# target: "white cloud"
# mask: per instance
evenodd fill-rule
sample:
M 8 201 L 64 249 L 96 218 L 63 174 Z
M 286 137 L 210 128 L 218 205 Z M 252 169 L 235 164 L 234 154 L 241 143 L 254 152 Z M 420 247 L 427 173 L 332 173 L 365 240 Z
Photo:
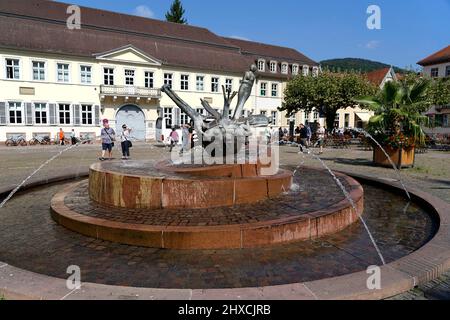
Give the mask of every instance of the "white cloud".
M 371 40 L 373 41 L 370 41 L 365 45 L 366 49 L 370 49 L 370 50 L 378 48 L 380 46 L 381 42 L 376 40 Z
M 138 16 L 149 18 L 153 18 L 154 16 L 154 14 L 152 10 L 147 6 L 143 5 L 138 5 L 134 10 L 134 14 Z
M 229 38 L 237 39 L 238 40 L 242 40 L 249 41 L 251 40 L 245 37 L 234 35 L 233 36 L 229 36 Z

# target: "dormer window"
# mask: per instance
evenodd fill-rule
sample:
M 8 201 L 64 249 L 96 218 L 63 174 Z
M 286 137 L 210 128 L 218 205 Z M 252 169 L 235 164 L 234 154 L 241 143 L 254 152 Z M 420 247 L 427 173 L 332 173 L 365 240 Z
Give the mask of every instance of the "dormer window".
M 312 75 L 315 77 L 317 77 L 319 73 L 319 69 L 316 65 L 314 68 L 313 66 Z
M 270 72 L 275 73 L 277 72 L 277 62 L 275 61 L 271 61 L 270 64 Z
M 259 61 L 258 59 L 258 71 L 263 72 L 265 72 L 265 67 L 266 63 L 264 59 L 260 59 Z
M 288 67 L 289 67 L 288 63 L 282 63 L 281 68 L 281 72 L 284 74 L 288 74 Z
M 294 75 L 298 75 L 299 67 L 299 65 L 295 64 L 293 64 L 292 67 L 292 74 Z
M 303 76 L 308 76 L 309 74 L 309 67 L 308 65 L 304 65 L 303 68 L 302 72 Z

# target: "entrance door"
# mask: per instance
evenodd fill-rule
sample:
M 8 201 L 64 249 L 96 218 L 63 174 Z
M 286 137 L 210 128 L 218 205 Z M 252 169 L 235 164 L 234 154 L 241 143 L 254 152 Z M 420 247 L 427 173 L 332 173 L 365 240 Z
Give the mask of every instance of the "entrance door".
M 121 108 L 117 113 L 116 118 L 116 133 L 119 135 L 122 131 L 122 127 L 125 123 L 132 130 L 131 136 L 135 138 L 141 140 L 146 140 L 146 134 L 145 117 L 143 111 L 138 107 L 134 105 L 126 105 Z

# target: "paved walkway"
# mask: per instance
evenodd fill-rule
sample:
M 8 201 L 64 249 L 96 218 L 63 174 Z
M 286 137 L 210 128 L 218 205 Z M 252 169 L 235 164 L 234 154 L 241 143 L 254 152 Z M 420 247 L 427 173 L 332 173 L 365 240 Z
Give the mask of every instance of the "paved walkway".
M 415 168 L 402 170 L 401 175 L 405 184 L 411 187 L 425 191 L 450 203 L 450 152 L 430 152 L 417 155 Z M 54 146 L 39 146 L 37 147 L 16 147 L 12 148 L 0 147 L 0 190 L 7 188 L 12 189 L 49 158 L 61 151 L 64 147 Z M 372 152 L 355 149 L 328 149 L 322 157 L 326 164 L 334 170 L 342 170 L 381 178 L 394 179 L 398 178 L 394 170 L 371 166 Z M 76 174 L 83 175 L 87 174 L 89 165 L 97 160 L 99 153 L 99 145 L 82 145 L 63 154 L 37 174 L 30 181 L 35 181 L 47 179 L 64 174 Z M 445 273 L 441 278 L 395 298 L 396 299 L 450 299 L 450 273 Z M 306 155 L 299 155 L 296 148 L 282 146 L 280 160 L 282 165 L 289 165 L 304 164 L 310 166 L 321 167 L 320 163 Z M 133 159 L 162 159 L 170 157 L 168 151 L 150 144 L 137 144 L 132 150 Z

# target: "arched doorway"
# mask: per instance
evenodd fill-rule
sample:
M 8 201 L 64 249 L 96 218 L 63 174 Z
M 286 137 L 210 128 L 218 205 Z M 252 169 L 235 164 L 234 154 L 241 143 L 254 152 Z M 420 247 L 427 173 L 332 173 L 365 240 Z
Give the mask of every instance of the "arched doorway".
M 132 136 L 137 139 L 142 140 L 146 140 L 146 133 L 145 116 L 141 108 L 135 105 L 125 105 L 119 109 L 116 115 L 116 133 L 119 135 L 122 131 L 122 126 L 125 124 L 132 129 Z

